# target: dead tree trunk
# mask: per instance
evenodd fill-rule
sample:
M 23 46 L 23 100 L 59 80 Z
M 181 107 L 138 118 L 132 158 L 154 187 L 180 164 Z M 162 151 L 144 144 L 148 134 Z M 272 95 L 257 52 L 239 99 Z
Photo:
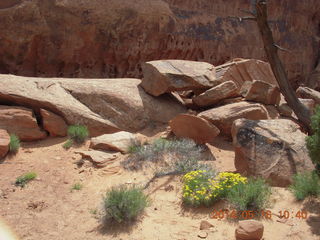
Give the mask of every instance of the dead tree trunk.
M 272 33 L 267 21 L 268 18 L 267 13 L 267 4 L 266 0 L 256 0 L 255 9 L 256 7 L 255 16 L 258 26 L 263 42 L 266 55 L 271 66 L 272 70 L 279 85 L 281 93 L 284 95 L 285 99 L 290 107 L 294 112 L 299 120 L 304 126 L 309 133 L 311 133 L 311 124 L 310 113 L 308 109 L 299 101 L 296 95 L 294 90 L 290 84 L 286 73 L 282 63 L 278 55 L 278 48 L 274 41 Z

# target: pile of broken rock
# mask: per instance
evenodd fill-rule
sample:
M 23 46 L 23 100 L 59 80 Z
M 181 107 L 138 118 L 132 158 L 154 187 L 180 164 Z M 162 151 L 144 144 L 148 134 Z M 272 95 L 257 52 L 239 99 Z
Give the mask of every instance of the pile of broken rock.
M 78 124 L 86 125 L 92 137 L 113 134 L 121 131 L 128 132 L 137 132 L 147 127 L 150 122 L 159 123 L 168 123 L 173 133 L 178 137 L 191 138 L 200 144 L 209 143 L 219 135 L 233 140 L 235 151 L 235 164 L 238 171 L 244 174 L 262 176 L 271 180 L 276 186 L 285 186 L 290 183 L 292 174 L 301 171 L 312 169 L 312 164 L 308 156 L 304 141 L 305 135 L 294 121 L 295 117 L 280 92 L 276 81 L 268 63 L 253 59 L 236 59 L 219 66 L 214 66 L 208 63 L 179 60 L 161 60 L 142 63 L 143 79 L 81 79 L 21 77 L 12 75 L 0 75 L 0 136 L 0 157 L 5 156 L 8 150 L 8 133 L 14 133 L 23 141 L 31 141 L 43 139 L 49 136 L 66 136 L 67 125 Z M 307 87 L 301 87 L 296 91 L 302 102 L 312 111 L 316 104 L 320 104 L 320 93 Z M 96 147 L 102 145 L 91 143 Z

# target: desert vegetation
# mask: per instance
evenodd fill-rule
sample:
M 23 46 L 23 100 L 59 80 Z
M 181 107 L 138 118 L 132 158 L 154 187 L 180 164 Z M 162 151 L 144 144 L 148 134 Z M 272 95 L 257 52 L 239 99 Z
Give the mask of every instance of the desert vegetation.
M 9 151 L 11 153 L 17 153 L 20 147 L 20 141 L 17 135 L 13 134 L 10 135 Z
M 29 172 L 27 173 L 26 173 L 20 176 L 16 179 L 15 184 L 16 186 L 25 187 L 27 183 L 28 183 L 33 180 L 37 177 L 37 174 L 34 172 Z
M 67 133 L 69 138 L 63 145 L 64 148 L 67 149 L 71 148 L 74 143 L 81 144 L 85 142 L 85 141 L 89 136 L 89 132 L 86 126 L 80 125 L 72 125 L 68 127 L 68 129 Z
M 150 201 L 148 197 L 141 188 L 134 186 L 130 186 L 123 185 L 116 187 L 114 187 L 107 192 L 104 201 L 104 207 L 107 214 L 105 218 L 110 218 L 118 222 L 118 223 L 131 221 L 135 220 L 138 216 L 142 214 L 145 208 L 149 205 L 149 201 Z

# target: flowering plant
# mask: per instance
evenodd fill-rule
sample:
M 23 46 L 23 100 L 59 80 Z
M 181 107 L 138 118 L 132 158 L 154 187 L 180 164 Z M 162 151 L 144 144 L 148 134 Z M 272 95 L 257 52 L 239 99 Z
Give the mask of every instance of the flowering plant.
M 220 199 L 226 196 L 228 190 L 240 183 L 246 183 L 248 178 L 243 177 L 239 174 L 226 172 L 222 172 L 216 175 L 209 171 L 203 170 L 198 170 L 196 171 L 192 171 L 188 173 L 183 176 L 183 201 L 187 204 L 194 206 L 206 205 L 207 206 Z

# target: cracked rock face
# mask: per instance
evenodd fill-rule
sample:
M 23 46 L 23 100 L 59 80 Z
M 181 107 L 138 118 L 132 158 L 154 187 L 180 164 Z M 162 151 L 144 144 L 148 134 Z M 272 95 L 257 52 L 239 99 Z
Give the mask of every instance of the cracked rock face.
M 299 172 L 314 170 L 314 167 L 308 155 L 308 151 L 306 147 L 305 140 L 306 135 L 301 132 L 298 125 L 290 120 L 283 119 L 269 120 L 259 120 L 259 121 L 244 119 L 239 119 L 233 122 L 232 131 L 233 143 L 235 150 L 235 164 L 237 171 L 243 174 L 262 177 L 271 180 L 272 185 L 283 187 L 288 186 L 292 181 L 291 176 Z
M 43 139 L 47 137 L 47 133 L 45 131 L 41 130 L 37 123 L 37 121 L 34 115 L 32 110 L 22 107 L 6 106 L 0 105 L 0 129 L 5 129 L 10 134 L 14 134 L 18 136 L 21 141 L 33 141 Z
M 203 0 L 137 0 L 133 1 L 123 0 L 30 0 L 26 1 L 12 0 L 0 0 L 0 73 L 10 73 L 18 75 L 44 77 L 79 77 L 88 78 L 141 77 L 141 63 L 161 59 L 182 59 L 208 62 L 216 66 L 236 57 L 266 60 L 256 23 L 252 21 L 240 21 L 239 17 L 247 15 L 239 10 L 251 10 L 250 1 L 236 0 L 217 0 L 213 1 Z M 320 0 L 283 0 L 281 1 L 269 1 L 269 14 L 270 24 L 276 43 L 291 52 L 278 51 L 293 84 L 297 81 L 306 82 L 317 63 L 319 54 L 319 46 Z
M 136 79 L 90 79 L 90 82 L 85 79 L 53 79 L 21 77 L 10 75 L 0 75 L 0 103 L 8 103 L 27 107 L 37 109 L 41 108 L 52 112 L 60 116 L 66 121 L 68 125 L 75 124 L 82 124 L 88 127 L 91 136 L 95 136 L 107 133 L 112 133 L 120 131 L 120 129 L 128 131 L 136 131 L 143 128 L 152 121 L 165 123 L 178 114 L 185 111 L 184 107 L 169 96 L 164 96 L 155 98 L 147 94 L 138 86 L 142 80 Z

